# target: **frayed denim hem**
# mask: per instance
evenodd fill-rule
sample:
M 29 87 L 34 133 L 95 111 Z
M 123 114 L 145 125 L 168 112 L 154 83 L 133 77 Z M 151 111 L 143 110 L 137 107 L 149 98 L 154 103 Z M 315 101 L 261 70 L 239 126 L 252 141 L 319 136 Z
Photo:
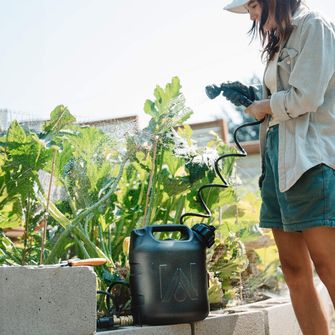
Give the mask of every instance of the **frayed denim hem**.
M 324 227 L 335 228 L 335 220 L 315 220 L 313 221 L 306 221 L 298 223 L 290 224 L 283 224 L 283 230 L 286 232 L 294 232 L 298 231 L 300 232 L 308 229 L 320 227 Z
M 286 232 L 301 232 L 308 229 L 320 227 L 324 227 L 335 228 L 335 220 L 314 220 L 312 221 L 305 221 L 297 223 L 291 224 L 284 224 L 280 222 L 276 221 L 263 221 L 259 224 L 260 228 L 270 229 L 274 228 L 276 229 L 280 229 Z
M 269 229 L 275 228 L 279 229 L 283 229 L 283 225 L 282 222 L 278 221 L 262 221 L 259 225 L 260 228 Z

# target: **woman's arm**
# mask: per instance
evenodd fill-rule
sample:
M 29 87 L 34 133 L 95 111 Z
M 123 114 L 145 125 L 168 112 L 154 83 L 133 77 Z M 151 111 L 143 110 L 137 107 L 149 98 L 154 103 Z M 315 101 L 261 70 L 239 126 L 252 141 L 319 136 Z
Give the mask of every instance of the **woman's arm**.
M 279 121 L 285 121 L 309 112 L 315 112 L 324 103 L 324 96 L 328 86 L 329 82 L 334 74 L 335 66 L 335 33 L 334 26 L 327 22 L 321 17 L 316 14 L 311 14 L 312 16 L 306 20 L 302 29 L 300 40 L 299 53 L 289 78 L 289 89 L 285 91 L 279 91 L 271 95 L 270 103 L 272 112 Z

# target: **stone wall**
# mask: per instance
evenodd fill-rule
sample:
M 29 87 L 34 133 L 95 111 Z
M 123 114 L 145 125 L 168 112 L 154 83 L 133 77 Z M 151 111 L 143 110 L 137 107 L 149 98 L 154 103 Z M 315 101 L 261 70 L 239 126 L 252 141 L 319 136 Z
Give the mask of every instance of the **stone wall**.
M 90 335 L 95 333 L 96 325 L 96 275 L 90 267 L 62 267 L 58 266 L 30 267 L 26 266 L 0 267 L 0 335 Z

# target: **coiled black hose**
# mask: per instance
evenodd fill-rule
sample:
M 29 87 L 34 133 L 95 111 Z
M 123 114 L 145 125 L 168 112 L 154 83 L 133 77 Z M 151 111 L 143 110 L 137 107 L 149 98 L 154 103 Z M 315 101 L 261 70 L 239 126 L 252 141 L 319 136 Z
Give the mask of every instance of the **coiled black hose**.
M 117 297 L 112 293 L 112 289 L 113 289 L 115 285 L 123 285 L 129 289 L 129 283 L 123 280 L 118 280 L 109 285 L 106 291 L 100 290 L 96 291 L 98 295 L 104 295 L 106 300 L 106 305 L 108 314 L 97 318 L 97 329 L 112 329 L 116 326 L 125 325 L 123 326 L 128 326 L 133 324 L 133 319 L 129 312 L 127 316 L 123 316 L 124 312 L 124 304 L 119 302 Z
M 197 193 L 197 198 L 205 212 L 206 213 L 200 213 L 188 212 L 181 215 L 180 220 L 180 224 L 184 224 L 185 218 L 191 216 L 203 218 L 209 218 L 213 215 L 205 202 L 202 193 L 204 189 L 215 187 L 221 188 L 225 188 L 230 187 L 228 183 L 221 174 L 219 166 L 220 161 L 228 157 L 246 157 L 247 153 L 243 147 L 240 144 L 238 140 L 238 132 L 243 128 L 260 124 L 265 120 L 263 119 L 259 121 L 250 122 L 243 124 L 235 129 L 233 136 L 234 141 L 237 147 L 239 152 L 231 154 L 225 154 L 220 156 L 215 162 L 214 168 L 216 174 L 222 182 L 222 184 L 207 184 L 200 187 Z M 219 86 L 213 85 L 206 87 L 206 93 L 209 98 L 213 99 L 220 95 L 225 90 L 224 83 Z M 253 101 L 252 101 L 245 96 L 241 94 L 238 100 L 239 104 L 247 107 L 251 105 Z

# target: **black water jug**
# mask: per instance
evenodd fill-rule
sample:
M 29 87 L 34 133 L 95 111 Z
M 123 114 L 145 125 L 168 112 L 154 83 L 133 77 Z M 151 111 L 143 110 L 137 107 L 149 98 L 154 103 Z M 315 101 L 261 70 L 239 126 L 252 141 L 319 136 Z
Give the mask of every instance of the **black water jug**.
M 214 228 L 203 224 L 197 224 L 192 229 L 183 225 L 155 225 L 135 230 L 131 233 L 129 258 L 130 262 L 130 285 L 132 300 L 132 313 L 136 324 L 146 324 L 150 325 L 193 322 L 205 319 L 209 312 L 209 305 L 207 292 L 208 288 L 208 277 L 206 269 L 206 248 L 212 245 L 214 241 Z M 179 233 L 179 239 L 170 239 L 162 240 L 155 237 L 157 233 L 165 233 L 167 232 Z

